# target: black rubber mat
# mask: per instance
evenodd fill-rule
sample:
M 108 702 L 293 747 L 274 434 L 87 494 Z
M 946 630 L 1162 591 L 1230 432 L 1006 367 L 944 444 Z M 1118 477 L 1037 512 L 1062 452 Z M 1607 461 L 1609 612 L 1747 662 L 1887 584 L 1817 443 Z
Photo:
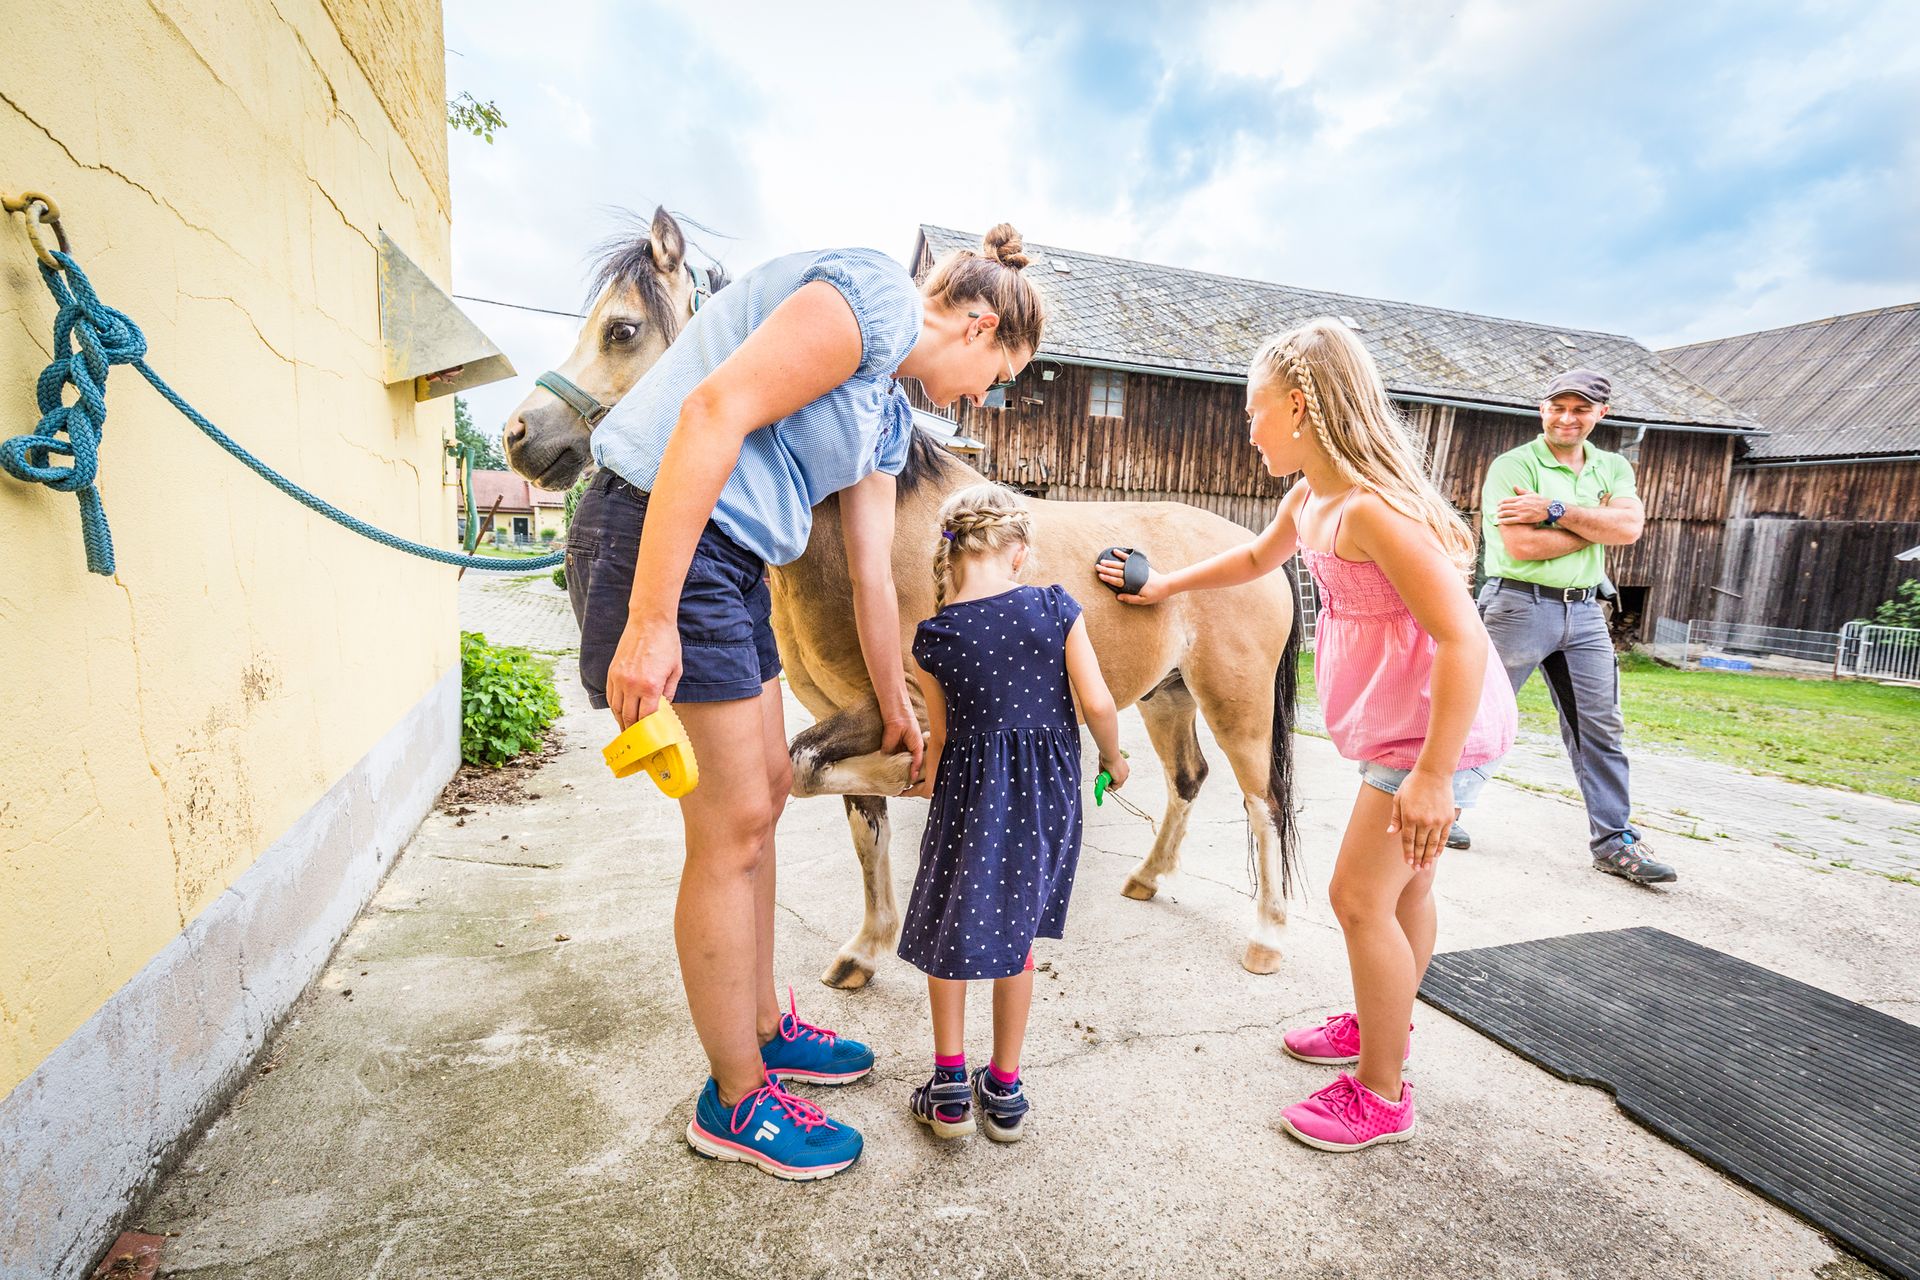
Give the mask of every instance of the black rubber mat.
M 1920 1280 L 1920 1027 L 1656 929 L 1640 928 L 1573 935 L 1436 956 L 1420 992 L 1423 999 L 1561 1078 L 1607 1088 L 1630 1116 L 1699 1158 L 1810 1221 L 1845 1246 L 1897 1277 Z

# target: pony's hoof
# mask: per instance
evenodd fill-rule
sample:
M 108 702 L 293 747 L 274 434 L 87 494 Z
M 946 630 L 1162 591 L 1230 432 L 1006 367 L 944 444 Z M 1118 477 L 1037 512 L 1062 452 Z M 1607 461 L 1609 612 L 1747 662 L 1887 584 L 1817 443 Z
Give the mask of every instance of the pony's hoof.
M 1243 960 L 1243 967 L 1250 973 L 1261 975 L 1271 974 L 1281 969 L 1282 957 L 1278 949 L 1256 942 L 1249 942 Z
M 1124 897 L 1138 901 L 1148 901 L 1157 895 L 1157 886 L 1130 875 L 1121 891 Z
M 840 954 L 822 975 L 821 980 L 825 985 L 842 990 L 858 990 L 868 985 L 874 974 L 874 968 L 851 955 Z

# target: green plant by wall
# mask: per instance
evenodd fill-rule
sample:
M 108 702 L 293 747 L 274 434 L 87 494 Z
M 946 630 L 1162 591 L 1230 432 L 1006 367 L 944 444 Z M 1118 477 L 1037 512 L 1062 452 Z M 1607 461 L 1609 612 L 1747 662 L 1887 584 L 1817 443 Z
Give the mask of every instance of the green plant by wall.
M 555 586 L 564 589 L 567 587 L 566 573 L 564 565 L 554 568 L 552 575 L 552 580 Z
M 560 713 L 560 704 L 550 667 L 521 648 L 489 646 L 482 632 L 461 632 L 462 683 L 461 757 L 468 763 L 500 766 L 520 754 L 539 748 L 547 728 Z
M 1877 624 L 1910 628 L 1920 628 L 1920 577 L 1901 582 L 1894 598 L 1879 605 L 1874 620 Z
M 559 531 L 552 528 L 547 528 L 540 531 L 540 538 L 543 543 L 550 546 L 555 540 Z

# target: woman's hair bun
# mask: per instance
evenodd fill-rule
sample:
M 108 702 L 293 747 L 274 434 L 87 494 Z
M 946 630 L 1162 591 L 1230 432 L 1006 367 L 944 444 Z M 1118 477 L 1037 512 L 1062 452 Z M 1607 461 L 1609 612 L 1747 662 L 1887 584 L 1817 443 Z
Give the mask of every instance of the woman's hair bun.
M 1025 252 L 1021 234 L 1011 224 L 1002 222 L 987 232 L 982 241 L 982 251 L 984 255 L 1016 270 L 1026 267 L 1031 260 Z

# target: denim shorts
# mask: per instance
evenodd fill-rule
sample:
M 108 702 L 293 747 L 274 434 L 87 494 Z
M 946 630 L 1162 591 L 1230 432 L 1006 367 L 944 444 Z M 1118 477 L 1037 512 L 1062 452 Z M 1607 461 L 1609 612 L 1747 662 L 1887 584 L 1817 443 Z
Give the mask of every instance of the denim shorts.
M 1452 777 L 1452 788 L 1456 806 L 1464 810 L 1473 807 L 1497 764 L 1497 760 L 1455 772 Z M 1377 762 L 1363 762 L 1359 769 L 1364 783 L 1390 795 L 1395 794 L 1412 770 L 1390 766 Z
M 683 671 L 673 701 L 684 703 L 732 701 L 759 697 L 764 684 L 778 676 L 781 666 L 770 621 L 771 601 L 764 563 L 709 521 L 698 541 L 680 597 L 678 619 Z M 581 631 L 580 675 L 593 707 L 605 709 L 607 673 L 629 616 L 629 604 L 648 495 L 603 468 L 584 492 L 569 528 L 565 567 L 570 600 Z

